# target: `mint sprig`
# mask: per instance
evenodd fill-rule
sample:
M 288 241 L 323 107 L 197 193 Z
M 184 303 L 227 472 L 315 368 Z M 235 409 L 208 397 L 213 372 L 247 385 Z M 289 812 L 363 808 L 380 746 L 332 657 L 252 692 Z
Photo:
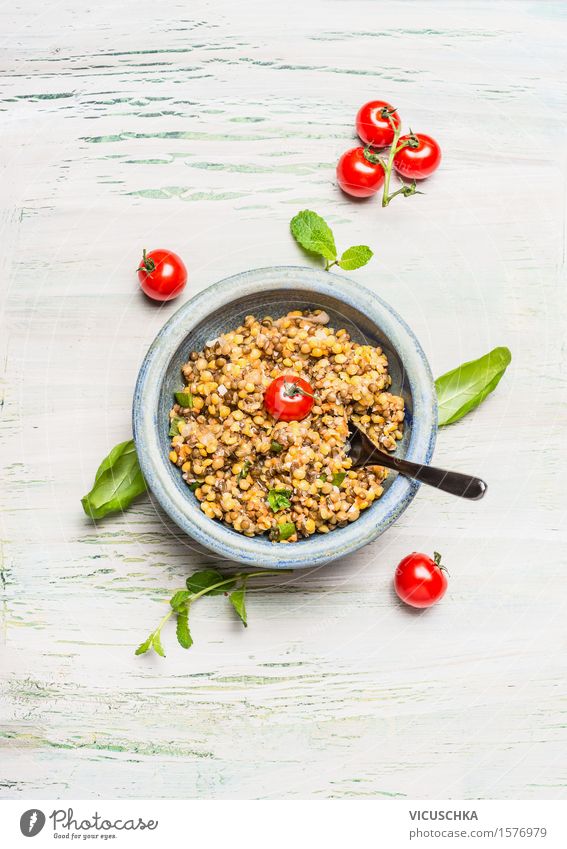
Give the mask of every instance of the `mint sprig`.
M 230 577 L 225 577 L 215 569 L 200 570 L 187 578 L 186 589 L 177 590 L 170 599 L 168 612 L 164 616 L 157 627 L 135 651 L 135 655 L 141 655 L 152 649 L 160 656 L 166 657 L 161 640 L 162 629 L 172 616 L 176 616 L 176 633 L 179 644 L 186 649 L 192 647 L 193 641 L 189 627 L 189 613 L 191 605 L 200 597 L 227 594 L 227 590 L 233 590 L 228 597 L 233 608 L 245 627 L 247 627 L 246 594 L 247 584 L 250 579 L 288 573 L 293 570 L 261 571 L 246 573 L 240 573 Z
M 363 266 L 369 262 L 374 254 L 369 247 L 363 245 L 350 247 L 338 258 L 333 232 L 327 223 L 316 213 L 310 210 L 302 210 L 290 222 L 291 233 L 295 239 L 306 251 L 322 256 L 325 260 L 325 269 L 329 270 L 332 266 L 337 265 L 344 270 L 353 270 Z

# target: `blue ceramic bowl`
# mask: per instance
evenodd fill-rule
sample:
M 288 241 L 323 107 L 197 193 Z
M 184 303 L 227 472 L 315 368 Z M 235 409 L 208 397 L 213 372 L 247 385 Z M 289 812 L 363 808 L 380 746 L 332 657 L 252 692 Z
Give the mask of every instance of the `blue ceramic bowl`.
M 277 317 L 293 309 L 322 308 L 330 315 L 330 326 L 346 327 L 355 341 L 381 346 L 388 357 L 393 392 L 404 397 L 406 408 L 406 427 L 397 451 L 399 455 L 420 463 L 429 464 L 434 448 L 437 426 L 436 394 L 430 369 L 423 351 L 412 331 L 390 306 L 364 287 L 344 276 L 306 267 L 283 266 L 251 270 L 223 280 L 211 286 L 184 304 L 163 327 L 148 351 L 138 375 L 133 404 L 133 432 L 141 467 L 148 486 L 161 506 L 183 531 L 221 557 L 256 567 L 277 568 L 313 567 L 344 556 L 373 541 L 397 519 L 415 496 L 419 484 L 392 473 L 387 480 L 384 494 L 353 523 L 325 535 L 317 534 L 293 544 L 274 544 L 265 536 L 249 538 L 204 515 L 197 500 L 181 477 L 180 470 L 170 462 L 169 413 L 173 400 L 173 393 L 183 385 L 180 369 L 192 351 L 201 350 L 205 342 L 239 325 L 247 314 Z

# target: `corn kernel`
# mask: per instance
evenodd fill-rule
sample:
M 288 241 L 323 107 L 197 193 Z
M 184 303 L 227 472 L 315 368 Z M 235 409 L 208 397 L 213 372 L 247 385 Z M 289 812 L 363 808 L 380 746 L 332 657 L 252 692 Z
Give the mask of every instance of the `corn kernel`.
M 176 451 L 171 450 L 169 454 L 169 458 L 172 463 L 177 463 L 178 456 L 176 452 Z

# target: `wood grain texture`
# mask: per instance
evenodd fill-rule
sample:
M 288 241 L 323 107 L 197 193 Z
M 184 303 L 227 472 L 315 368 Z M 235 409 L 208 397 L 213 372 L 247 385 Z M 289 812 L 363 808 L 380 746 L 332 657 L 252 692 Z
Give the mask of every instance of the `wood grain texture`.
M 0 795 L 6 798 L 353 798 L 564 798 L 567 787 L 565 448 L 565 211 L 566 5 L 559 2 L 288 2 L 59 2 L 46 6 L 26 0 L 0 9 L 3 315 L 1 448 L 2 656 Z M 435 461 L 485 476 L 490 490 L 484 502 L 471 505 L 423 488 L 403 518 L 375 544 L 336 564 L 289 579 L 250 598 L 248 631 L 233 621 L 223 599 L 205 599 L 193 613 L 194 646 L 188 654 L 176 646 L 173 630 L 165 635 L 167 658 L 134 658 L 133 648 L 159 620 L 169 594 L 191 570 L 215 558 L 190 544 L 149 501 L 95 527 L 82 515 L 79 499 L 90 486 L 97 464 L 113 444 L 128 437 L 133 383 L 147 346 L 177 304 L 156 308 L 137 293 L 134 271 L 142 247 L 171 247 L 183 254 L 191 274 L 186 298 L 226 275 L 251 267 L 306 261 L 287 234 L 290 216 L 308 206 L 332 221 L 339 246 L 367 242 L 377 257 L 353 277 L 382 294 L 415 329 L 437 374 L 503 343 L 513 349 L 513 363 L 494 395 L 473 415 L 440 433 Z M 351 203 L 334 186 L 334 163 L 354 140 L 352 124 L 358 104 L 378 96 L 397 104 L 407 124 L 438 136 L 446 158 L 422 197 L 396 201 L 384 212 L 377 203 Z M 444 604 L 423 615 L 397 605 L 391 590 L 393 567 L 405 553 L 441 549 L 452 577 Z

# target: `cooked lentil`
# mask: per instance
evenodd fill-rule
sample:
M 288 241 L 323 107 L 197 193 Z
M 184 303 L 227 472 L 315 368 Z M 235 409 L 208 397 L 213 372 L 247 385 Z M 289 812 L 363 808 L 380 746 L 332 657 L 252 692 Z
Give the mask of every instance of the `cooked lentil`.
M 353 342 L 346 330 L 328 327 L 329 317 L 323 310 L 293 311 L 278 319 L 247 317 L 241 326 L 207 343 L 203 351 L 192 353 L 182 370 L 186 385 L 180 398 L 188 407 L 175 403 L 170 412 L 171 462 L 177 465 L 208 518 L 221 520 L 248 537 L 269 532 L 273 541 L 292 542 L 317 532 L 326 533 L 356 520 L 362 511 L 382 495 L 387 470 L 379 466 L 353 470 L 348 454 L 348 419 L 358 423 L 384 450 L 393 451 L 403 432 L 404 401 L 388 391 L 391 384 L 387 359 L 381 349 Z M 293 372 L 310 382 L 316 398 L 310 414 L 301 421 L 278 422 L 264 410 L 264 391 L 276 377 Z M 269 503 L 269 492 L 291 490 L 288 507 L 274 511 Z

